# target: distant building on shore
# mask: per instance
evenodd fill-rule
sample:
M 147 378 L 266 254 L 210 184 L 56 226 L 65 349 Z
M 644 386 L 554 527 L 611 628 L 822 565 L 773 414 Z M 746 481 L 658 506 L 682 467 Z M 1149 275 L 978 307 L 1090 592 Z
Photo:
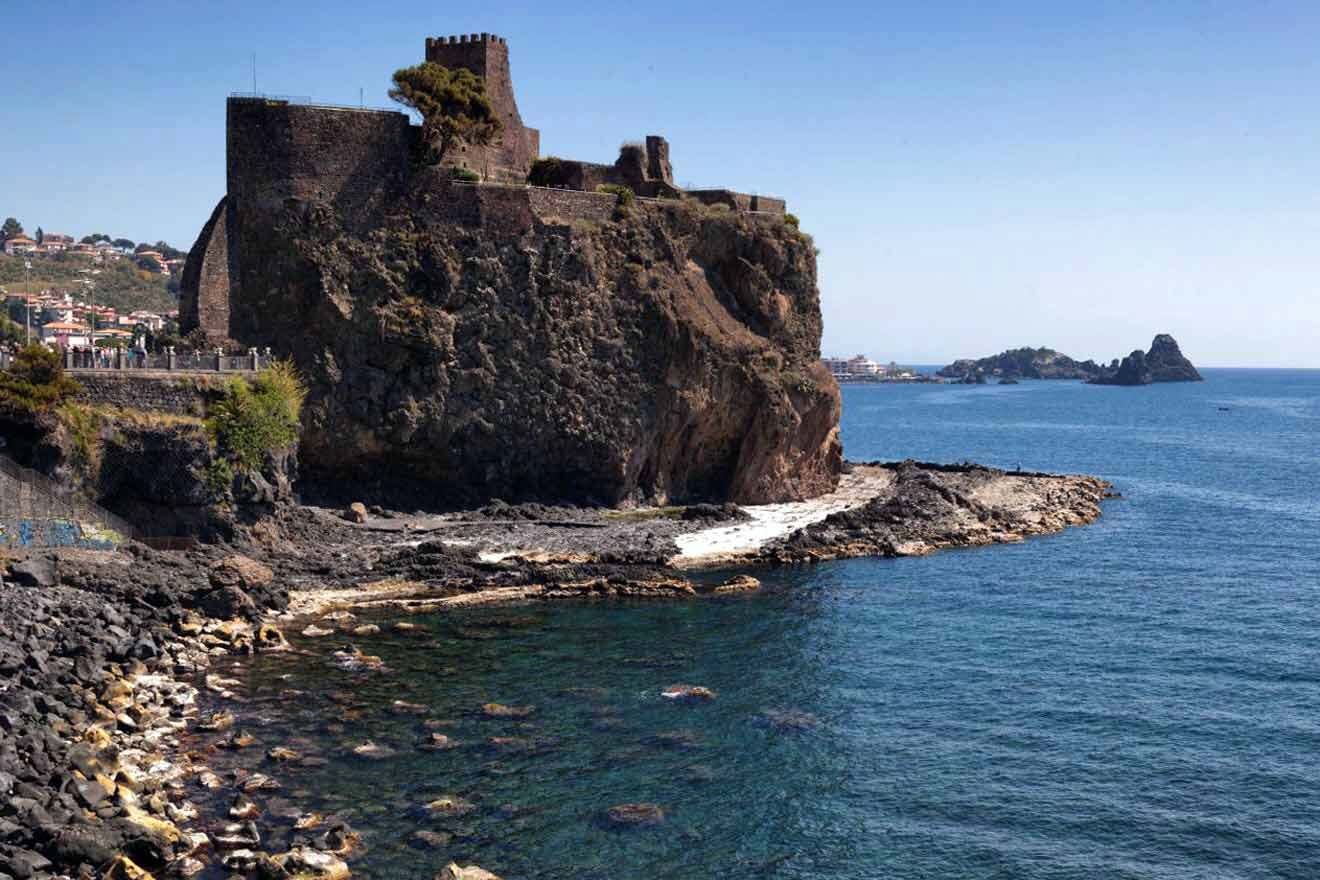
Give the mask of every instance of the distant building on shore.
M 826 366 L 837 381 L 843 382 L 872 381 L 913 381 L 925 378 L 910 368 L 901 367 L 892 361 L 886 365 L 859 354 L 851 358 L 822 358 L 822 363 Z
M 884 374 L 886 367 L 882 364 L 859 354 L 851 358 L 823 358 L 822 361 L 836 379 L 849 379 L 865 377 L 874 377 Z

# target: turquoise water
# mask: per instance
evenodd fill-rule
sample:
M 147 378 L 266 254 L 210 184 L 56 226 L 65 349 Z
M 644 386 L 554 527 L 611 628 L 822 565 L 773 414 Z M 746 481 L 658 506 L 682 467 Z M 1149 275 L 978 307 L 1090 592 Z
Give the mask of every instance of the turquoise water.
M 1320 372 L 1207 370 L 1205 383 L 1131 389 L 1039 382 L 987 387 L 845 387 L 844 437 L 849 458 L 960 460 L 1102 475 L 1121 491 L 1098 524 L 1019 545 L 758 572 L 772 589 L 760 596 L 658 605 L 561 606 L 425 619 L 429 634 L 354 640 L 388 662 L 389 675 L 351 675 L 318 658 L 262 658 L 249 670 L 256 698 L 243 712 L 264 747 L 283 741 L 331 759 L 323 768 L 280 768 L 284 799 L 346 815 L 368 844 L 354 871 L 373 878 L 425 878 L 450 859 L 477 863 L 507 878 L 1311 878 L 1320 866 Z M 652 827 L 617 830 L 603 819 L 608 806 L 637 800 L 661 805 L 667 820 Z M 672 705 L 658 691 L 675 681 L 710 686 L 719 696 L 708 704 Z M 426 718 L 443 720 L 456 749 L 418 752 Z M 433 818 L 419 806 L 450 793 L 474 805 L 462 818 Z M 476 712 L 487 701 L 536 707 L 527 720 L 489 720 Z M 334 689 L 357 702 L 342 730 L 325 728 Z M 369 738 L 397 751 L 382 761 L 345 757 L 345 748 Z M 409 840 L 418 829 L 445 833 L 440 849 L 419 848 Z M 395 698 L 427 705 L 423 716 L 393 714 Z M 777 726 L 767 713 L 795 712 L 799 726 Z M 522 738 L 498 750 L 485 744 L 494 735 Z

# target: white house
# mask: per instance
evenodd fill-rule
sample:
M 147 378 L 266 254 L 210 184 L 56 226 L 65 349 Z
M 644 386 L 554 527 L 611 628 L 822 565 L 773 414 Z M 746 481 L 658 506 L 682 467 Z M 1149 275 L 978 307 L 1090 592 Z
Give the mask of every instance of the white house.
M 88 325 L 62 321 L 48 322 L 40 328 L 42 341 L 48 344 L 63 348 L 89 345 L 91 340 L 91 331 Z
M 4 252 L 9 255 L 14 255 L 34 252 L 37 246 L 37 241 L 21 234 L 8 239 L 4 243 Z

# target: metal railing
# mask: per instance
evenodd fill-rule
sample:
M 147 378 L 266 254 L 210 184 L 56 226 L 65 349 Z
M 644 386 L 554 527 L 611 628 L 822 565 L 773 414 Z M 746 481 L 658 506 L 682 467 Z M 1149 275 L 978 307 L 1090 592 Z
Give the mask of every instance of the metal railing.
M 137 537 L 137 530 L 127 521 L 77 493 L 70 491 L 39 472 L 23 467 L 6 455 L 0 453 L 0 482 L 6 480 L 14 485 L 0 493 L 0 520 L 64 520 L 80 523 L 92 523 L 116 533 L 126 540 Z
M 229 97 L 243 100 L 258 101 L 265 101 L 270 103 L 285 104 L 323 109 L 381 113 L 383 112 L 404 114 L 400 108 L 369 106 L 364 104 L 350 105 L 320 102 L 314 100 L 309 96 L 280 95 L 241 91 L 229 93 Z
M 70 372 L 115 372 L 141 370 L 172 372 L 259 372 L 268 368 L 276 361 L 269 348 L 263 351 L 252 349 L 243 354 L 226 353 L 222 351 L 176 351 L 173 347 L 157 353 L 119 349 L 103 349 L 95 351 L 89 348 L 74 347 L 63 350 L 64 368 Z

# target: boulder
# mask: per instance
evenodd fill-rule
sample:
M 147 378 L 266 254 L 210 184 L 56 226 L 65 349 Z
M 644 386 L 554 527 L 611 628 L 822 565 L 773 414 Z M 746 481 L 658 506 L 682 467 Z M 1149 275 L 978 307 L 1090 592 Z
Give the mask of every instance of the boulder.
M 449 863 L 444 869 L 435 876 L 434 880 L 502 880 L 498 876 L 480 867 L 473 865 L 462 867 L 455 863 Z
M 332 854 L 315 850 L 307 847 L 297 846 L 284 855 L 274 857 L 274 861 L 292 876 L 304 880 L 345 880 L 350 877 L 349 868 L 343 860 Z
M 53 587 L 58 581 L 54 560 L 47 558 L 34 558 L 15 563 L 10 566 L 6 579 L 20 586 L 37 587 Z
M 202 595 L 197 601 L 197 609 L 211 617 L 224 619 L 237 618 L 255 618 L 259 615 L 256 603 L 246 592 L 236 586 L 224 586 L 212 590 Z
M 211 566 L 209 573 L 210 583 L 215 587 L 236 587 L 246 590 L 253 590 L 267 586 L 275 579 L 271 569 L 265 565 L 242 555 L 233 555 L 218 561 Z

